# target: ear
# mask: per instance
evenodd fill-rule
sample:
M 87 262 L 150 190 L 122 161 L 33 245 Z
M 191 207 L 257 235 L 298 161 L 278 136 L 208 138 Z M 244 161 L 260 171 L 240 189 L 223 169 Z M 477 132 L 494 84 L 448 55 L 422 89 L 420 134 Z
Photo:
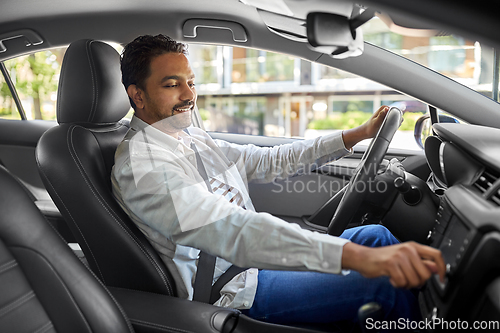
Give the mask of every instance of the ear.
M 144 107 L 143 95 L 143 91 L 134 84 L 131 84 L 127 89 L 127 93 L 129 97 L 130 97 L 137 107 L 139 109 L 143 109 Z

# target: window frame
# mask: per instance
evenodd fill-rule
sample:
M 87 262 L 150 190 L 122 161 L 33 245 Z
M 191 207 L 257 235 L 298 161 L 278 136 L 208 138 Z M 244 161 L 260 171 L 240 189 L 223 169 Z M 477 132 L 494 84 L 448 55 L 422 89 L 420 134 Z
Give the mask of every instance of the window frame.
M 16 107 L 21 118 L 21 120 L 27 120 L 27 117 L 23 106 L 18 94 L 17 90 L 14 85 L 10 75 L 5 66 L 4 61 L 0 61 L 0 70 L 9 89 L 16 105 Z

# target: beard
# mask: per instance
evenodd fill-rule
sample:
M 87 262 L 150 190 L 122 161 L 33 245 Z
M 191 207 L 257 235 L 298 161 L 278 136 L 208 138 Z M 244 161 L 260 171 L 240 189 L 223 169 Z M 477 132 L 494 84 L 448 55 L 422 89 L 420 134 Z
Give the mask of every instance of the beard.
M 187 112 L 178 113 L 172 112 L 172 115 L 164 118 L 154 123 L 153 126 L 165 133 L 170 134 L 178 133 L 188 127 L 192 124 L 192 111 L 185 111 Z
M 179 131 L 183 130 L 188 127 L 192 124 L 192 111 L 182 112 L 183 113 L 174 114 L 174 111 L 172 111 L 172 116 L 166 118 L 162 120 L 163 126 L 169 125 L 168 126 L 168 127 L 173 129 Z
M 165 110 L 155 103 L 149 98 L 149 103 L 151 107 L 149 111 L 153 117 L 156 120 L 154 126 L 159 129 L 166 133 L 175 133 L 183 130 L 188 127 L 192 125 L 192 110 L 182 112 L 177 110 L 185 108 L 194 106 L 194 102 L 192 101 L 185 102 L 174 105 L 171 110 Z M 149 96 L 145 97 L 148 98 Z
M 181 112 L 176 112 L 176 110 L 188 107 L 193 107 L 194 102 L 190 101 L 191 102 L 181 103 L 176 105 L 172 108 L 170 117 L 164 119 L 164 121 L 168 121 L 171 127 L 178 130 L 182 130 L 188 127 L 192 124 L 192 110 Z

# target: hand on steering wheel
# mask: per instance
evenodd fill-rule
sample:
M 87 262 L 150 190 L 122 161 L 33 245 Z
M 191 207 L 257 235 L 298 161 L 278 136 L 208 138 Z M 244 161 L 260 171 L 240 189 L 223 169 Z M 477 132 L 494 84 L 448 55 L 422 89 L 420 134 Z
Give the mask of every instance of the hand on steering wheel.
M 378 168 L 387 151 L 389 145 L 402 120 L 402 112 L 396 107 L 389 108 L 389 110 L 378 132 L 369 145 L 344 192 L 343 196 L 329 225 L 327 233 L 331 235 L 338 236 L 343 232 L 352 219 L 355 214 L 357 209 L 366 197 L 368 185 L 373 182 L 377 174 Z

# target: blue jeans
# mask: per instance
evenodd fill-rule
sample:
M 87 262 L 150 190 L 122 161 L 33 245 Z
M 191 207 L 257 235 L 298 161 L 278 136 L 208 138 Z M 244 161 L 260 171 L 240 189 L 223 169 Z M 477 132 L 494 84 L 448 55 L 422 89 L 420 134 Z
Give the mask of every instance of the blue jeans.
M 410 290 L 393 288 L 387 277 L 370 279 L 362 277 L 359 273 L 352 271 L 345 275 L 340 275 L 302 271 L 284 271 L 260 270 L 258 277 L 258 284 L 255 298 L 252 308 L 242 312 L 255 319 L 278 324 L 329 324 L 344 321 L 355 323 L 357 319 L 357 311 L 363 305 L 370 302 L 376 302 L 383 306 L 386 320 L 396 320 L 401 317 L 417 321 L 420 317 L 420 313 L 415 295 Z M 369 225 L 346 230 L 340 237 L 348 239 L 355 243 L 373 247 L 389 245 L 399 243 L 385 227 L 378 225 Z

